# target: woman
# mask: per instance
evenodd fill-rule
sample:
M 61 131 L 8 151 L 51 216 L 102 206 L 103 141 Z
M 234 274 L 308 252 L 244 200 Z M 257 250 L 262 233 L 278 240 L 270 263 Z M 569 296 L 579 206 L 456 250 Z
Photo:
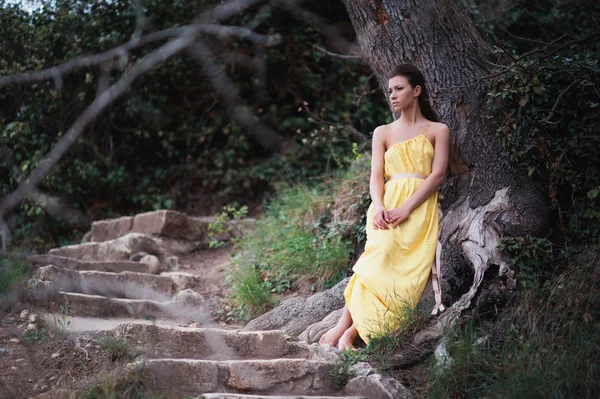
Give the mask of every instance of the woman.
M 357 334 L 367 343 L 371 337 L 399 327 L 408 308 L 413 308 L 417 303 L 424 289 L 434 262 L 438 243 L 438 187 L 442 184 L 447 169 L 449 153 L 449 129 L 445 124 L 438 122 L 438 117 L 430 104 L 423 76 L 415 66 L 404 64 L 394 68 L 389 79 L 389 97 L 394 111 L 401 112 L 401 117 L 392 123 L 375 128 L 373 135 L 370 188 L 371 203 L 367 215 L 367 239 L 365 250 L 353 268 L 354 273 L 344 293 L 346 304 L 343 315 L 335 327 L 330 330 L 320 339 L 320 343 L 336 346 L 342 350 L 352 348 Z M 444 309 L 435 282 L 437 305 L 435 311 Z

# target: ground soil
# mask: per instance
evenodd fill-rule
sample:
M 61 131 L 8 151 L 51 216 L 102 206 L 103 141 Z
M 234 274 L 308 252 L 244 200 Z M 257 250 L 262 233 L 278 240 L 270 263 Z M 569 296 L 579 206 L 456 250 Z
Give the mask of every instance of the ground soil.
M 27 319 L 22 319 L 20 315 L 23 308 L 18 308 L 5 315 L 0 322 L 0 398 L 28 398 L 49 390 L 55 387 L 63 388 L 82 387 L 89 383 L 93 383 L 95 378 L 115 368 L 116 364 L 94 338 L 88 337 L 72 336 L 68 338 L 61 336 L 57 337 L 51 332 L 52 326 L 45 326 L 36 322 L 37 332 L 24 334 L 29 323 Z

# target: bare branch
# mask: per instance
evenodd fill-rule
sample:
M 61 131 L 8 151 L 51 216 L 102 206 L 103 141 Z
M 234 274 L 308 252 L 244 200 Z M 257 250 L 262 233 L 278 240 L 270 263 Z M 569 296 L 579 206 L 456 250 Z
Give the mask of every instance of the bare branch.
M 358 55 L 347 55 L 334 53 L 324 49 L 317 45 L 315 45 L 314 48 L 326 55 L 336 58 L 347 60 L 356 60 L 363 61 L 364 63 L 364 59 L 362 56 Z
M 550 120 L 554 114 L 559 102 L 565 93 L 572 87 L 576 84 L 580 82 L 581 81 L 574 81 L 562 91 L 561 92 L 558 96 L 551 110 L 550 109 L 550 114 L 545 118 L 541 120 L 541 122 L 549 124 L 557 124 L 558 122 L 554 123 L 550 121 Z
M 234 26 L 208 25 L 196 24 L 176 28 L 168 29 L 150 34 L 143 37 L 134 39 L 124 44 L 100 54 L 85 57 L 69 61 L 61 65 L 35 72 L 24 74 L 8 76 L 0 79 L 0 87 L 15 84 L 21 84 L 50 78 L 54 79 L 58 90 L 62 85 L 62 75 L 73 70 L 88 67 L 107 62 L 119 57 L 126 57 L 129 51 L 142 46 L 155 42 L 178 36 L 205 33 L 213 34 L 219 38 L 239 37 L 244 38 L 256 44 L 268 46 L 279 43 L 279 39 L 275 37 L 258 34 L 246 28 Z
M 108 106 L 123 94 L 137 78 L 152 69 L 160 63 L 184 50 L 192 45 L 200 32 L 215 34 L 218 37 L 238 36 L 258 44 L 269 45 L 277 43 L 279 39 L 254 33 L 248 29 L 240 27 L 203 24 L 198 22 L 227 18 L 242 10 L 266 0 L 237 0 L 228 2 L 197 18 L 192 25 L 157 32 L 131 41 L 99 55 L 90 56 L 68 62 L 60 66 L 32 73 L 6 77 L 0 80 L 0 88 L 9 84 L 30 82 L 53 77 L 58 88 L 62 87 L 62 74 L 74 69 L 111 61 L 115 58 L 127 57 L 128 51 L 145 44 L 175 36 L 177 37 L 150 53 L 121 76 L 117 82 L 97 95 L 94 101 L 88 106 L 71 127 L 27 178 L 22 181 L 14 192 L 0 200 L 0 227 L 2 231 L 2 246 L 4 253 L 10 242 L 10 232 L 4 218 L 6 214 L 20 203 L 24 197 L 38 194 L 36 188 L 59 160 L 81 135 L 86 127 Z M 238 106 L 234 109 L 237 118 L 254 132 L 257 140 L 267 148 L 279 148 L 279 135 L 259 123 L 257 118 L 247 108 Z M 205 50 L 206 55 L 211 56 L 209 60 L 203 60 L 211 71 L 221 71 L 208 50 L 197 45 L 195 53 Z M 236 95 L 221 91 L 222 95 L 237 99 Z M 226 84 L 216 86 L 222 89 L 229 88 Z M 48 198 L 38 196 L 37 200 L 44 201 Z
M 48 195 L 41 192 L 36 188 L 34 188 L 29 195 L 37 204 L 49 214 L 59 219 L 64 219 L 80 227 L 87 227 L 89 224 L 89 218 L 80 211 L 61 202 L 60 198 Z M 11 153 L 6 148 L 0 147 L 0 156 L 6 160 L 9 166 L 13 171 L 13 175 L 16 177 L 17 183 L 21 183 L 26 177 L 22 172 L 12 157 Z
M 135 10 L 136 14 L 136 26 L 134 31 L 132 35 L 132 40 L 140 37 L 142 33 L 147 19 L 144 12 L 143 4 L 143 0 L 135 0 L 134 5 Z
M 173 56 L 192 44 L 196 37 L 194 33 L 188 33 L 167 43 L 144 58 L 127 72 L 113 85 L 96 98 L 92 104 L 86 108 L 67 132 L 52 149 L 46 157 L 30 175 L 27 179 L 20 183 L 14 192 L 0 201 L 0 218 L 20 203 L 20 201 L 31 193 L 50 171 L 62 156 L 75 142 L 90 122 L 94 120 L 104 109 L 122 95 L 137 78 L 150 70 L 160 63 Z M 7 229 L 6 223 L 3 230 Z
M 254 137 L 260 145 L 267 149 L 278 151 L 281 145 L 281 138 L 279 134 L 262 122 L 252 112 L 249 107 L 245 105 L 239 94 L 235 85 L 220 66 L 215 56 L 206 44 L 200 41 L 197 41 L 189 48 L 188 53 L 198 61 L 204 68 L 208 77 L 222 100 L 232 109 L 232 116 L 239 124 L 247 129 Z

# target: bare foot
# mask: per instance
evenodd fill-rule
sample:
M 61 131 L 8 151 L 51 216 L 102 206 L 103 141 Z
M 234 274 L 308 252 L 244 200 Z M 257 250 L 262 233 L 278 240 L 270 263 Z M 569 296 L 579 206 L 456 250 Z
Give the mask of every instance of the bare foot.
M 319 342 L 321 345 L 328 344 L 335 346 L 337 345 L 340 338 L 343 334 L 345 330 L 343 326 L 336 325 L 336 326 L 327 331 L 320 339 Z
M 348 349 L 355 350 L 357 349 L 353 346 L 353 343 L 356 337 L 356 330 L 352 327 L 351 327 L 345 331 L 339 339 L 338 344 L 337 343 L 338 349 L 339 349 L 343 351 Z

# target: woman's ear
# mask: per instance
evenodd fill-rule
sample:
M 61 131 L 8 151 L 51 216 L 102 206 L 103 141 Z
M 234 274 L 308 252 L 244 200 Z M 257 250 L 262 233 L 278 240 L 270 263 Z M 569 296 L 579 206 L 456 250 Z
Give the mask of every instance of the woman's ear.
M 414 97 L 418 97 L 421 93 L 421 87 L 422 86 L 418 85 L 414 87 L 413 93 Z

